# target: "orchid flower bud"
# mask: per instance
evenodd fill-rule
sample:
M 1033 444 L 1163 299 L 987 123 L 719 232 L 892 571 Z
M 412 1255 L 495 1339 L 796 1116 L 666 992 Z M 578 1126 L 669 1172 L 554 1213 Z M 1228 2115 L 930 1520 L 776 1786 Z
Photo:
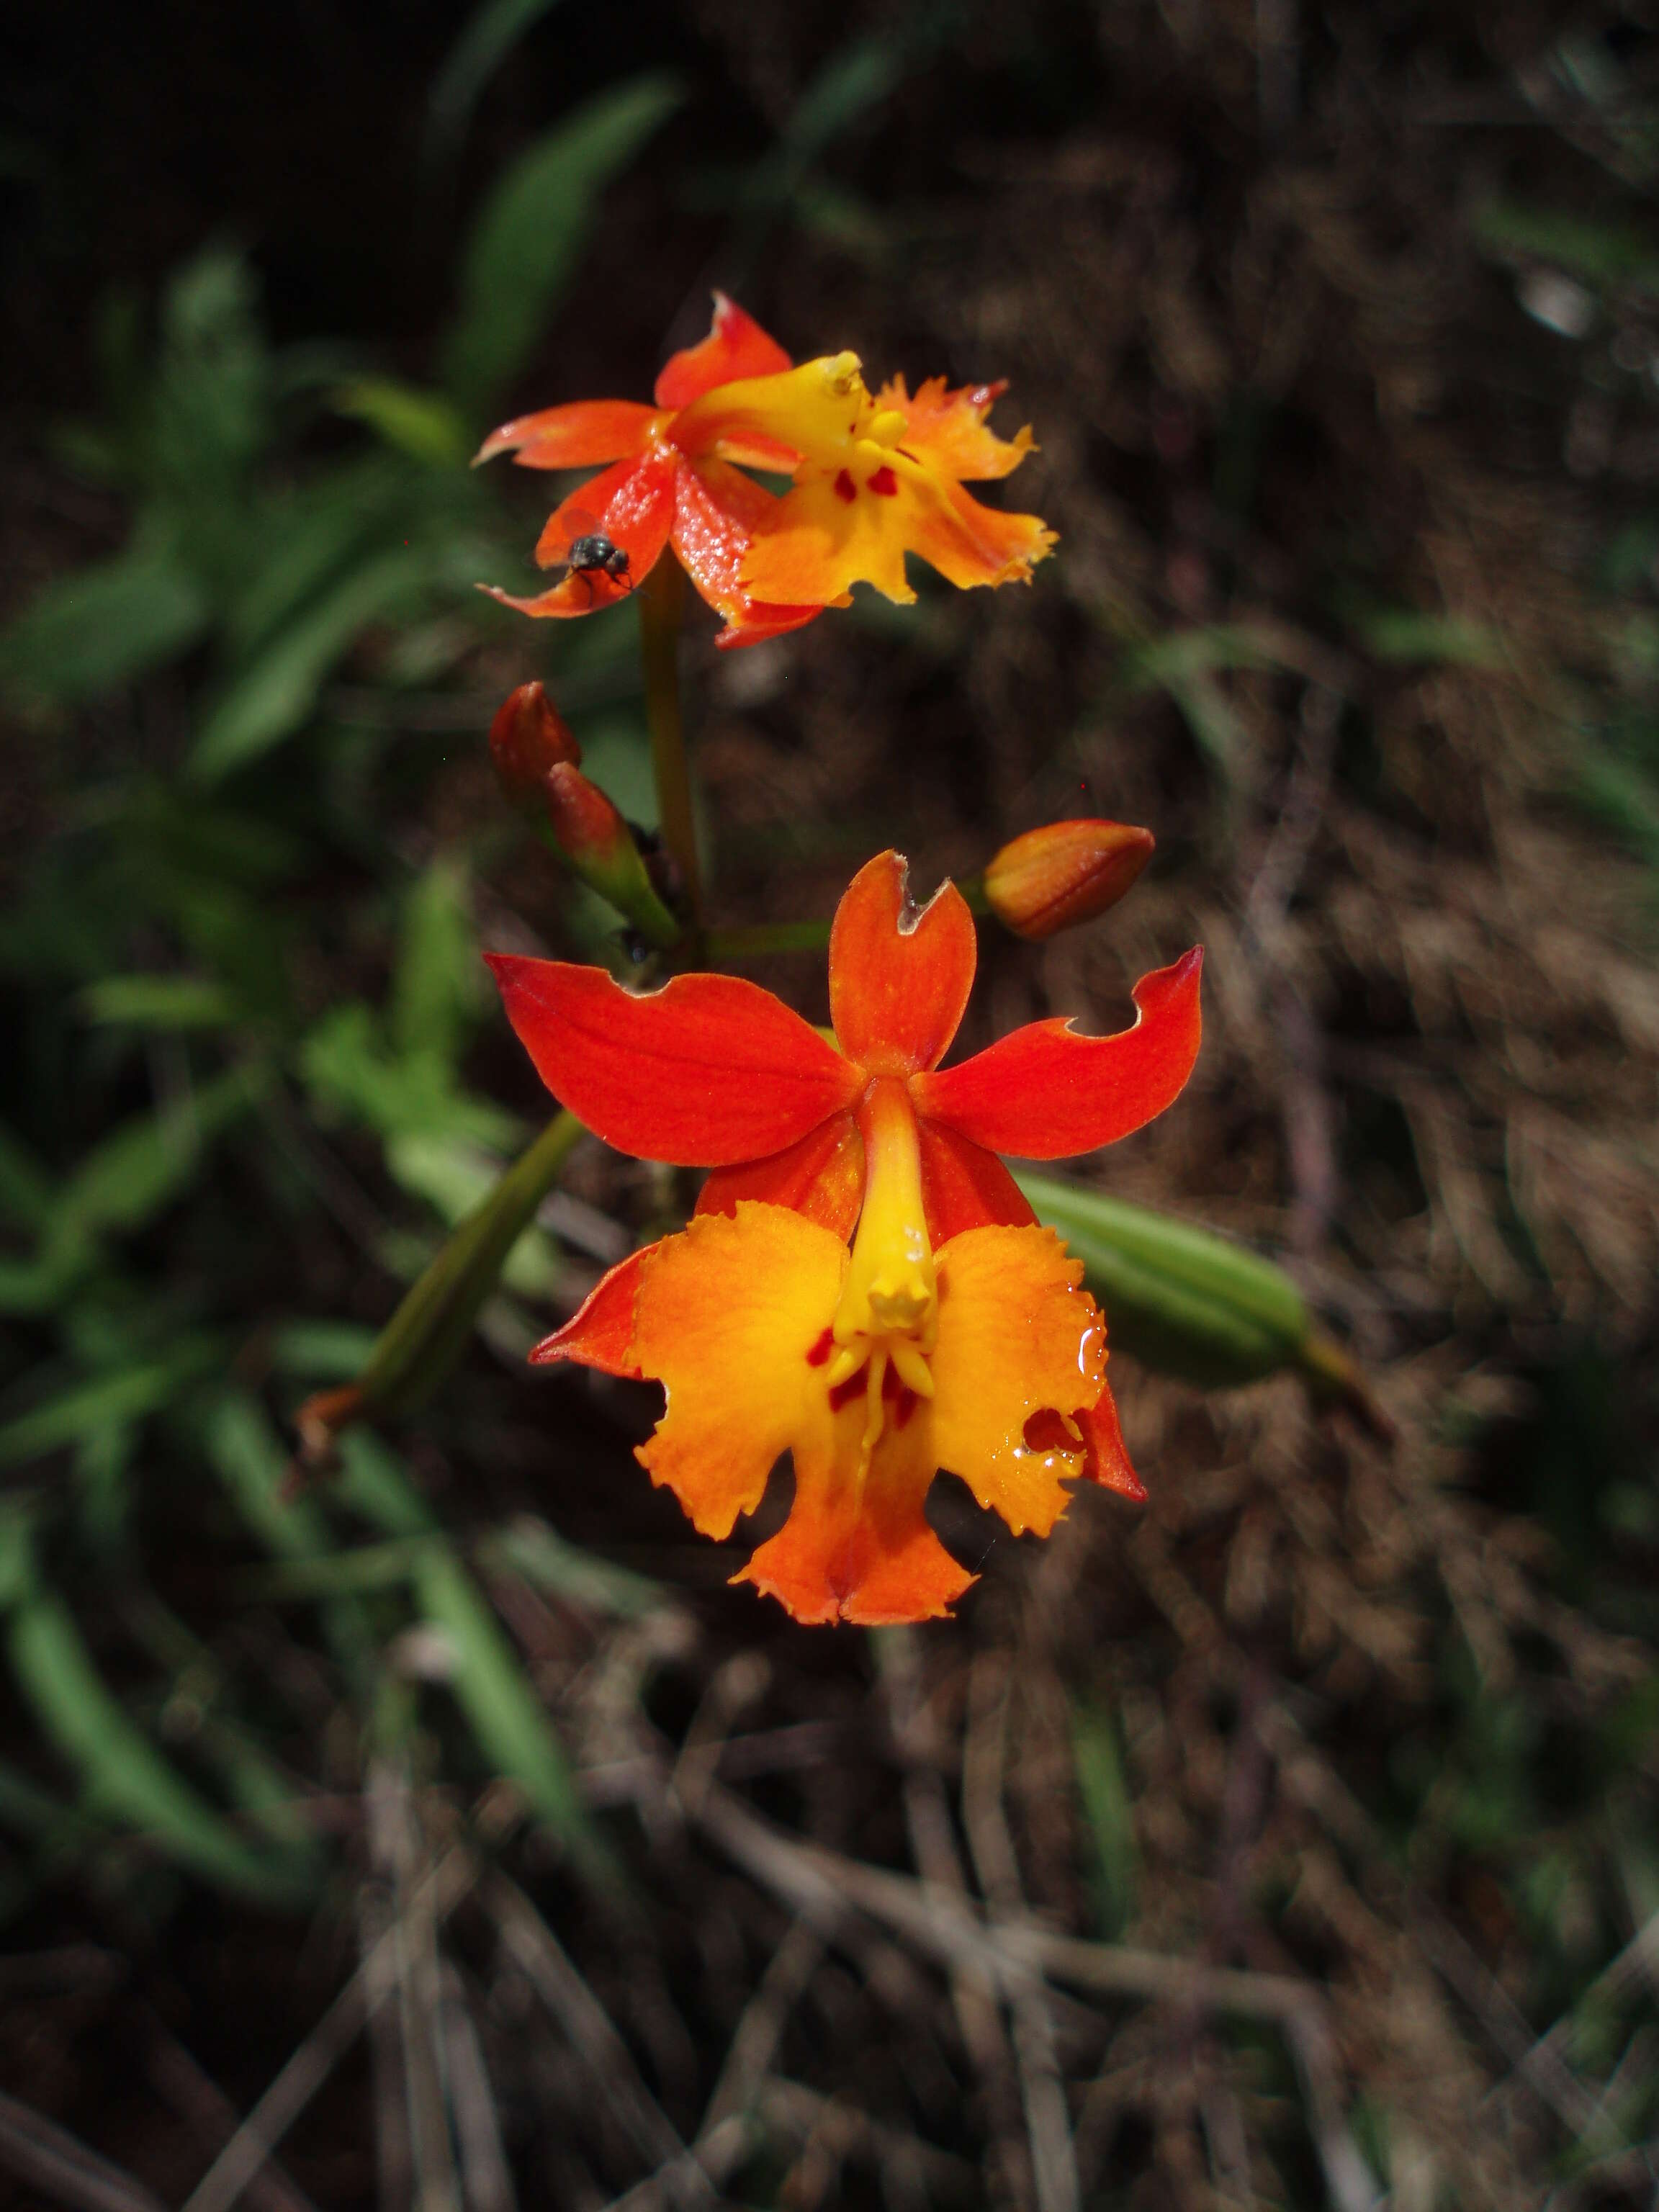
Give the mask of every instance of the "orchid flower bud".
M 1133 884 L 1154 850 L 1155 841 L 1150 830 L 1097 818 L 1054 823 L 1030 830 L 1003 846 L 986 867 L 982 879 L 985 898 L 991 909 L 1013 933 L 1036 941 L 1096 918 L 1118 902 Z
M 580 747 L 538 681 L 515 688 L 498 711 L 490 728 L 490 752 L 503 792 L 515 810 L 526 815 L 578 877 L 616 908 L 647 944 L 664 951 L 678 943 L 684 929 L 659 894 L 629 825 L 611 799 L 580 769 Z
M 580 763 L 580 749 L 568 726 L 548 697 L 539 680 L 518 686 L 506 699 L 492 721 L 489 739 L 492 759 L 504 793 L 516 810 L 540 818 L 545 802 L 545 778 L 555 765 Z

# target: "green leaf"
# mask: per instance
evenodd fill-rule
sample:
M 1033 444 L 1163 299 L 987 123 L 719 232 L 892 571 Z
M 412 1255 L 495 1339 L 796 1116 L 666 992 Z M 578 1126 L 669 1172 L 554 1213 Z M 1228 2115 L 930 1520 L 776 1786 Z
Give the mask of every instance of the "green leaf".
M 326 676 L 369 623 L 410 603 L 430 581 L 433 560 L 425 547 L 405 545 L 368 562 L 276 636 L 249 668 L 232 682 L 207 720 L 189 761 L 189 773 L 200 781 L 213 781 L 247 764 L 307 721 Z
M 101 1677 L 67 1607 L 57 1594 L 41 1587 L 14 1516 L 8 1565 L 11 1592 L 5 1638 L 17 1684 L 46 1737 L 81 1776 L 88 1810 L 132 1827 L 191 1869 L 248 1897 L 271 1905 L 297 1905 L 307 1897 L 313 1886 L 303 1861 L 292 1855 L 263 1852 L 247 1845 L 161 1755 L 123 1709 Z
M 467 1033 L 485 1007 L 485 971 L 478 946 L 465 871 L 451 860 L 440 860 L 428 867 L 414 885 L 404 904 L 398 965 L 394 979 L 391 1024 L 393 1042 L 402 1055 L 429 1054 L 451 1070 L 459 1060 Z
M 1626 223 L 1584 218 L 1563 210 L 1517 201 L 1492 200 L 1475 209 L 1470 224 L 1477 242 L 1491 252 L 1504 257 L 1522 256 L 1550 262 L 1591 283 L 1605 287 L 1631 285 L 1647 291 L 1659 290 L 1659 251 L 1649 234 Z
M 1126 1780 L 1115 1726 L 1108 1713 L 1080 1705 L 1072 1713 L 1072 1743 L 1079 1792 L 1093 1842 L 1096 1863 L 1097 1911 L 1102 1936 L 1109 1940 L 1118 1936 L 1133 1913 L 1139 1867 L 1131 1795 Z
M 78 1006 L 86 1020 L 100 1024 L 123 1024 L 161 1032 L 225 1026 L 236 1018 L 238 1009 L 222 985 L 202 978 L 162 974 L 106 976 L 88 985 L 79 995 Z
M 652 74 L 599 94 L 536 142 L 495 183 L 473 228 L 463 260 L 459 309 L 444 348 L 444 381 L 465 414 L 477 416 L 525 367 L 586 248 L 603 191 L 683 99 L 679 86 L 664 76 Z
M 72 703 L 129 682 L 186 651 L 206 633 L 210 612 L 207 592 L 169 548 L 141 541 L 108 561 L 88 565 L 46 587 L 0 635 L 0 687 L 25 702 Z
M 355 1413 L 370 1419 L 408 1410 L 421 1402 L 448 1371 L 466 1341 L 479 1311 L 499 1282 L 505 1260 L 554 1184 L 584 1130 L 574 1115 L 562 1110 L 449 1238 L 401 1302 L 357 1380 Z
M 587 1825 L 571 1770 L 542 1704 L 529 1683 L 495 1617 L 447 1546 L 434 1541 L 422 1548 L 414 1565 L 416 1601 L 426 1619 L 446 1633 L 455 1660 L 450 1686 L 486 1757 L 519 1785 L 532 1808 L 568 1843 L 591 1845 Z
M 249 1061 L 233 1067 L 158 1111 L 125 1122 L 91 1152 L 64 1188 L 55 1209 L 53 1236 L 86 1235 L 106 1230 L 131 1231 L 142 1228 L 176 1199 L 192 1182 L 206 1148 L 266 1095 L 275 1077 L 266 1063 Z
M 22 1464 L 68 1445 L 82 1443 L 114 1427 L 145 1419 L 171 1405 L 183 1386 L 198 1376 L 218 1356 L 198 1346 L 176 1359 L 124 1367 L 70 1388 L 0 1427 L 0 1466 Z
M 1486 626 L 1463 618 L 1414 609 L 1382 607 L 1350 611 L 1350 624 L 1372 658 L 1386 663 L 1498 668 L 1507 665 L 1502 642 L 1496 633 Z
M 472 15 L 439 70 L 429 97 L 427 149 L 428 160 L 435 161 L 451 155 L 463 137 L 479 95 L 510 51 L 557 0 L 486 0 Z
M 457 469 L 467 460 L 471 447 L 465 422 L 453 403 L 444 396 L 391 378 L 371 378 L 342 387 L 334 396 L 334 405 L 342 415 L 366 422 L 392 449 L 423 465 Z

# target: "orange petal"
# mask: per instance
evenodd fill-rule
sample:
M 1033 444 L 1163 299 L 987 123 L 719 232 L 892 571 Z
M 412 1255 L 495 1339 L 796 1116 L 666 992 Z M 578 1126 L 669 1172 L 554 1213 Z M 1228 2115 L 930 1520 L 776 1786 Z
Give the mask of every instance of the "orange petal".
M 922 1121 L 919 1125 L 924 1208 L 930 1242 L 935 1249 L 966 1230 L 988 1225 L 1027 1226 L 1036 1220 L 1034 1211 L 1010 1173 L 996 1156 L 950 1130 Z
M 629 570 L 623 591 L 645 574 L 660 554 L 672 520 L 678 459 L 672 451 L 657 445 L 643 455 L 619 461 L 570 494 L 547 520 L 535 550 L 538 564 L 544 568 L 568 560 L 572 544 L 583 537 L 601 534 L 629 554 Z M 613 580 L 600 574 L 595 581 L 608 584 Z
M 840 1620 L 872 1626 L 920 1620 L 943 1615 L 975 1578 L 945 1550 L 926 1520 L 923 1506 L 936 1469 L 926 1420 L 918 1407 L 902 1428 L 889 1421 L 862 1482 L 857 1474 L 859 1437 L 866 1418 L 863 1397 L 856 1395 L 836 1417 L 832 1447 L 824 1450 L 798 1442 L 794 1449 L 795 1496 L 790 1516 L 778 1534 L 759 1548 L 738 1577 L 777 1599 L 797 1620 L 817 1625 Z
M 658 1484 L 670 1486 L 700 1532 L 722 1540 L 738 1514 L 756 1510 L 776 1460 L 792 1448 L 810 1464 L 834 1455 L 836 1415 L 830 1411 L 824 1365 L 809 1357 L 827 1330 L 848 1266 L 847 1247 L 826 1229 L 781 1207 L 744 1203 L 734 1217 L 705 1213 L 653 1249 L 639 1280 L 633 1352 L 643 1371 L 665 1384 L 668 1407 L 639 1457 Z
M 962 1476 L 981 1504 L 999 1512 L 1014 1533 L 1048 1534 L 1069 1502 L 1062 1482 L 1084 1472 L 1084 1442 L 1028 1443 L 1026 1425 L 1044 1412 L 1073 1418 L 1096 1402 L 1103 1383 L 1106 1333 L 1098 1310 L 1080 1286 L 1083 1269 L 1051 1229 L 999 1227 L 973 1229 L 954 1238 L 936 1255 L 939 1286 L 939 1340 L 933 1358 L 932 1444 L 939 1464 Z
M 744 592 L 739 580 L 742 562 L 755 532 L 777 508 L 777 498 L 737 468 L 712 457 L 680 469 L 671 538 L 676 552 L 702 599 L 723 617 L 728 628 L 718 642 L 753 642 L 801 626 L 821 611 L 817 606 L 758 605 Z
M 508 955 L 486 955 L 514 1027 L 553 1095 L 609 1143 L 632 1155 L 686 1165 L 719 1166 L 764 1158 L 796 1143 L 821 1122 L 851 1108 L 862 1087 L 860 1073 L 775 995 L 741 978 L 703 974 L 680 975 L 655 994 L 626 993 L 604 969 Z
M 1060 1018 L 1027 1024 L 963 1063 L 916 1076 L 911 1087 L 918 1115 L 946 1125 L 987 1149 L 1030 1158 L 1054 1158 L 1086 1152 L 1128 1134 L 1163 1111 L 1180 1093 L 1195 1061 L 1201 1035 L 1200 994 L 1202 948 L 1194 948 L 1175 964 L 1142 977 L 1133 990 L 1139 1019 L 1133 1028 L 1104 1038 L 1085 1038 Z
M 653 431 L 666 419 L 659 410 L 628 401 L 611 400 L 571 403 L 513 419 L 491 433 L 475 456 L 475 465 L 514 448 L 518 465 L 549 469 L 564 469 L 605 464 L 641 451 Z
M 1004 441 L 984 426 L 991 407 L 1006 388 L 1006 380 L 972 387 L 949 389 L 943 376 L 926 380 L 911 398 L 903 376 L 896 376 L 877 394 L 878 409 L 891 409 L 906 415 L 908 426 L 901 442 L 905 450 L 959 481 L 1000 479 L 1015 469 L 1036 444 L 1029 424 L 1011 441 Z
M 825 1227 L 845 1242 L 850 1239 L 858 1220 L 864 1188 L 864 1147 L 854 1120 L 843 1113 L 826 1120 L 795 1145 L 762 1160 L 711 1170 L 697 1199 L 696 1212 L 733 1214 L 739 1201 L 756 1200 L 787 1207 Z
M 726 295 L 716 289 L 713 320 L 708 336 L 695 345 L 672 355 L 657 379 L 654 395 L 659 409 L 681 410 L 708 391 L 729 381 L 772 374 L 790 369 L 791 357 L 755 320 Z
M 641 1268 L 657 1246 L 641 1248 L 610 1269 L 570 1322 L 537 1345 L 528 1356 L 532 1364 L 555 1364 L 568 1358 L 612 1375 L 639 1380 L 644 1374 L 634 1354 L 635 1313 Z
M 495 586 L 483 586 L 489 595 L 520 612 L 538 617 L 578 617 L 629 596 L 654 564 L 665 544 L 672 515 L 674 480 L 678 464 L 672 451 L 653 444 L 644 454 L 619 461 L 572 493 L 548 519 L 535 551 L 538 564 L 545 568 L 567 560 L 574 540 L 597 533 L 629 554 L 628 569 L 618 578 L 601 570 L 570 571 L 544 593 L 520 597 Z
M 843 1052 L 873 1072 L 905 1074 L 935 1067 L 955 1035 L 971 987 L 977 955 L 973 916 L 960 892 L 947 880 L 918 914 L 908 899 L 907 860 L 890 850 L 866 862 L 843 896 L 833 921 L 829 957 L 831 1018 Z

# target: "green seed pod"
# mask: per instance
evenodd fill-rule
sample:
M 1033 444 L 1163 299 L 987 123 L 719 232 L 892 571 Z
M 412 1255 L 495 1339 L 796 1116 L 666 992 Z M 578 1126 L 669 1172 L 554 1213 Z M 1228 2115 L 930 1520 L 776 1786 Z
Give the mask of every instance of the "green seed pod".
M 1283 1269 L 1240 1244 L 1205 1228 L 1055 1177 L 1022 1173 L 1016 1179 L 1041 1218 L 1057 1229 L 1085 1265 L 1088 1285 L 1106 1314 L 1110 1343 L 1149 1367 L 1207 1387 L 1237 1387 L 1288 1369 L 1300 1375 L 1317 1398 L 1343 1401 L 1378 1433 L 1389 1433 L 1387 1419 L 1370 1400 L 1363 1379 L 1340 1346 L 1317 1327 L 1299 1291 Z

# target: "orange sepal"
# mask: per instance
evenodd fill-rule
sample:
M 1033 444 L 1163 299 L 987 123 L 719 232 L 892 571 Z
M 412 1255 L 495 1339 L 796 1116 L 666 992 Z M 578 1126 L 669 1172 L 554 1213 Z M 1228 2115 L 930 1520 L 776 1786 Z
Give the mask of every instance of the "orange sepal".
M 657 379 L 653 396 L 659 409 L 678 410 L 720 385 L 738 380 L 780 373 L 792 368 L 791 356 L 744 310 L 716 289 L 711 330 L 703 340 L 672 356 Z
M 1087 1453 L 1082 1472 L 1086 1479 L 1135 1503 L 1144 1503 L 1148 1494 L 1132 1465 L 1123 1440 L 1118 1413 L 1109 1382 L 1103 1377 L 1101 1395 L 1093 1406 L 1074 1416 L 1083 1433 Z
M 972 915 L 960 892 L 948 880 L 919 913 L 910 903 L 906 860 L 890 849 L 866 862 L 842 896 L 833 921 L 829 958 L 830 1000 L 833 1027 L 843 1051 L 874 1073 L 903 1074 L 935 1067 L 954 1036 L 971 987 L 978 949 Z
M 696 974 L 677 975 L 659 992 L 637 996 L 623 990 L 604 969 L 508 955 L 487 955 L 511 1022 L 549 1090 L 607 1142 L 629 1154 L 683 1165 L 720 1166 L 763 1158 L 796 1143 L 823 1121 L 850 1109 L 863 1085 L 860 1073 L 798 1015 L 759 986 L 737 977 Z
M 528 1356 L 533 1364 L 573 1360 L 614 1376 L 639 1380 L 645 1373 L 634 1354 L 635 1315 L 641 1268 L 656 1248 L 653 1244 L 632 1254 L 609 1270 L 569 1322 L 537 1345 Z
M 563 469 L 607 464 L 640 451 L 653 431 L 666 419 L 659 408 L 618 399 L 569 403 L 516 418 L 500 426 L 483 442 L 475 458 L 474 466 L 514 448 L 518 465 L 545 469 Z
M 823 1121 L 796 1144 L 767 1158 L 712 1170 L 697 1198 L 696 1212 L 734 1214 L 739 1201 L 754 1200 L 787 1207 L 823 1226 L 844 1241 L 850 1240 L 860 1210 L 864 1184 L 864 1146 L 853 1116 L 842 1113 Z
M 1030 1158 L 1054 1158 L 1087 1152 L 1129 1134 L 1163 1111 L 1180 1094 L 1194 1063 L 1200 1040 L 1200 982 L 1203 951 L 1195 947 L 1173 965 L 1141 977 L 1132 993 L 1140 1018 L 1132 1029 L 1101 1039 L 1079 1036 L 1066 1020 L 1054 1019 L 1024 1026 L 964 1062 L 914 1078 L 912 1093 L 918 1113 L 995 1152 Z
M 567 560 L 574 540 L 599 532 L 629 554 L 629 568 L 623 592 L 649 572 L 667 539 L 673 516 L 677 459 L 661 447 L 618 462 L 570 494 L 550 515 L 534 549 L 538 565 L 545 568 Z M 597 584 L 612 581 L 602 574 L 591 579 Z
M 901 442 L 907 451 L 961 481 L 995 480 L 1007 476 L 1035 447 L 1035 440 L 1028 424 L 1011 441 L 1003 440 L 986 427 L 986 419 L 994 401 L 1007 389 L 1006 379 L 978 386 L 950 389 L 943 375 L 925 380 L 912 398 L 902 374 L 890 379 L 877 394 L 878 409 L 898 410 L 907 417 L 907 429 Z
M 960 1475 L 983 1505 L 998 1512 L 1014 1533 L 1048 1534 L 1068 1504 L 1063 1482 L 1083 1473 L 1085 1448 L 1081 1438 L 1028 1440 L 1028 1425 L 1046 1413 L 1072 1419 L 1097 1401 L 1103 1384 L 1106 1333 L 1098 1310 L 1081 1285 L 1083 1269 L 1051 1229 L 992 1227 L 971 1230 L 951 1240 L 935 1255 L 939 1285 L 939 1339 L 931 1363 L 935 1394 L 928 1412 L 936 1463 Z
M 1035 1212 L 1007 1169 L 994 1155 L 951 1131 L 921 1121 L 919 1125 L 923 1200 L 929 1240 L 934 1249 L 967 1230 L 988 1225 L 1026 1226 L 1036 1221 Z
M 634 1352 L 644 1373 L 664 1382 L 668 1398 L 664 1418 L 637 1455 L 658 1484 L 671 1486 L 700 1533 L 723 1540 L 738 1515 L 756 1510 L 775 1463 L 787 1449 L 813 1459 L 832 1451 L 836 1416 L 830 1412 L 823 1366 L 809 1357 L 828 1328 L 848 1263 L 847 1247 L 827 1230 L 782 1207 L 744 1203 L 733 1216 L 704 1214 L 654 1248 L 641 1273 L 635 1310 Z

